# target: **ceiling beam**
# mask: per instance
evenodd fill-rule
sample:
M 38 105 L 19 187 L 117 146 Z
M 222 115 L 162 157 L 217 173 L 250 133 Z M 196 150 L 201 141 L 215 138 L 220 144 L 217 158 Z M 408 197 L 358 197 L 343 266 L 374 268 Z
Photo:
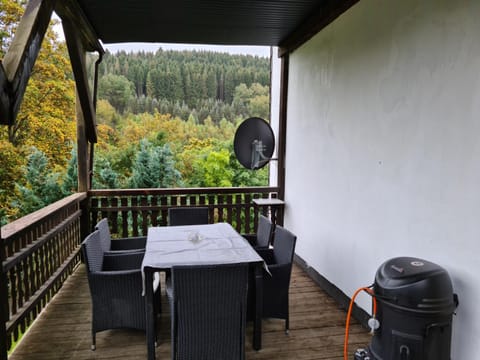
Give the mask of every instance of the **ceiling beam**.
M 356 4 L 360 0 L 325 0 L 319 8 L 310 15 L 300 26 L 284 39 L 280 42 L 278 52 L 278 57 L 283 57 L 284 55 L 292 52 L 309 40 L 320 31 L 331 23 L 342 14 Z
M 0 124 L 11 125 L 15 122 L 26 88 L 29 79 L 43 39 L 49 24 L 56 0 L 30 0 L 21 19 L 12 42 L 1 63 L 0 76 Z
M 82 10 L 77 1 L 67 0 L 57 1 L 55 11 L 63 21 L 69 22 L 77 32 L 79 38 L 80 38 L 86 52 L 98 52 L 102 54 L 105 52 L 96 32 Z

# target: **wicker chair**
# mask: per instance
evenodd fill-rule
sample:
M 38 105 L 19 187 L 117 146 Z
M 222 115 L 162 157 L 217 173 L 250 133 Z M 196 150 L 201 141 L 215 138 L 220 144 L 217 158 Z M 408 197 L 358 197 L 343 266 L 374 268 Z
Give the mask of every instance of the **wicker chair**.
M 246 298 L 247 294 L 248 264 L 228 264 L 201 266 L 178 266 L 172 268 L 172 277 L 167 283 L 167 294 L 171 303 L 172 339 L 172 359 L 177 360 L 181 359 L 236 360 L 243 360 L 245 356 Z
M 289 231 L 282 227 L 277 225 L 275 229 L 274 249 L 261 249 L 257 250 L 259 254 L 265 261 L 268 267 L 270 274 L 264 272 L 263 281 L 263 318 L 277 318 L 285 320 L 285 330 L 288 335 L 289 329 L 289 289 L 293 259 L 296 241 L 296 236 Z
M 96 350 L 96 333 L 108 329 L 127 328 L 146 330 L 145 300 L 142 294 L 142 283 L 141 264 L 145 253 L 104 254 L 100 240 L 100 234 L 97 230 L 86 237 L 82 244 L 82 252 L 86 263 L 88 280 L 92 303 L 92 350 Z M 155 297 L 155 314 L 158 314 L 160 299 L 159 278 L 156 278 L 154 286 L 156 290 Z
M 259 215 L 257 227 L 257 233 L 254 235 L 243 235 L 255 249 L 267 248 L 270 246 L 273 234 L 273 225 L 271 221 L 267 217 L 263 215 Z
M 109 253 L 134 252 L 144 251 L 146 244 L 146 237 L 138 237 L 120 238 L 112 240 L 108 222 L 107 218 L 104 218 L 98 222 L 95 227 L 95 230 L 99 230 L 102 247 L 103 251 L 108 254 Z
M 168 209 L 168 223 L 170 226 L 185 225 L 190 225 L 209 224 L 209 211 L 208 207 L 175 207 Z

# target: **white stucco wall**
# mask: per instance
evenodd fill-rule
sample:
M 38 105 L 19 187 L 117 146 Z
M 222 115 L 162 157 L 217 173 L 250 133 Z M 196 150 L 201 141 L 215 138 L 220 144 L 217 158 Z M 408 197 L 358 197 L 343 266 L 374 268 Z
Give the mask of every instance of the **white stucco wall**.
M 413 0 L 391 1 L 363 0 L 291 55 L 289 84 L 286 173 L 286 226 L 298 235 L 297 254 L 350 297 L 358 287 L 371 284 L 377 269 L 384 260 L 398 256 L 415 256 L 435 262 L 448 270 L 461 303 L 453 322 L 452 360 L 470 360 L 479 358 L 480 330 L 480 209 L 480 1 Z M 368 311 L 370 302 L 362 298 L 360 302 Z

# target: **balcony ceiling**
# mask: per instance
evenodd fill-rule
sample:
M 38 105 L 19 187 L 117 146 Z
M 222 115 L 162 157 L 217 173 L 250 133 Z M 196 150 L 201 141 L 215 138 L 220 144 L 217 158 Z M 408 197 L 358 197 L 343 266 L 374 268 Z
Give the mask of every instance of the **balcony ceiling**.
M 332 15 L 332 8 L 336 9 L 353 1 L 329 0 L 169 0 L 76 0 L 80 6 L 98 37 L 104 44 L 126 42 L 156 42 L 229 45 L 251 45 L 278 46 L 305 23 L 315 21 L 321 22 Z

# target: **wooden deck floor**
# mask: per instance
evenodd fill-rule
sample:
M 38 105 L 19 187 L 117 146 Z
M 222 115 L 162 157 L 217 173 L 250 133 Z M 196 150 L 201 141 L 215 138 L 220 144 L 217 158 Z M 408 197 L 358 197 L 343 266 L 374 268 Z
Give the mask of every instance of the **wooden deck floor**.
M 147 351 L 144 332 L 124 330 L 105 331 L 97 334 L 97 351 L 90 351 L 90 296 L 84 267 L 82 264 L 78 269 L 67 281 L 61 290 L 31 328 L 9 358 L 10 360 L 103 359 L 145 359 Z M 264 320 L 263 327 L 262 350 L 257 352 L 252 349 L 252 324 L 247 325 L 246 352 L 246 360 L 285 359 L 293 359 L 297 360 L 314 359 L 343 360 L 345 312 L 325 293 L 299 268 L 295 266 L 293 272 L 290 293 L 291 298 L 290 311 L 290 334 L 286 336 L 283 330 L 284 322 L 280 320 Z M 166 302 L 160 324 L 160 343 L 157 349 L 157 359 L 170 359 L 170 327 L 168 306 Z M 355 322 L 350 329 L 350 354 L 357 348 L 367 345 L 370 340 L 368 332 Z M 353 354 L 348 357 L 353 360 Z

